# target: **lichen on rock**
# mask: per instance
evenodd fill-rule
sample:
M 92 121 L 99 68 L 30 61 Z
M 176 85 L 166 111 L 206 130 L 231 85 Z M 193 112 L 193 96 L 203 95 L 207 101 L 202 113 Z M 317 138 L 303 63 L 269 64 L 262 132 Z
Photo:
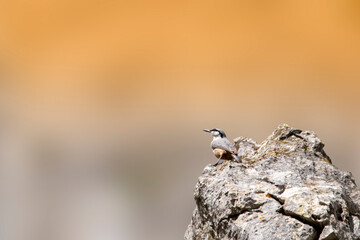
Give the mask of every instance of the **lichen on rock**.
M 284 124 L 278 127 L 265 141 L 259 144 L 248 138 L 241 137 L 234 140 L 243 163 L 227 162 L 215 167 L 211 165 L 206 166 L 195 187 L 194 194 L 196 205 L 191 221 L 185 233 L 185 239 L 240 239 L 244 240 L 265 239 L 278 240 L 295 239 L 320 239 L 324 240 L 337 239 L 360 239 L 360 192 L 356 185 L 351 173 L 342 171 L 331 164 L 331 159 L 325 153 L 323 144 L 314 132 L 297 129 Z

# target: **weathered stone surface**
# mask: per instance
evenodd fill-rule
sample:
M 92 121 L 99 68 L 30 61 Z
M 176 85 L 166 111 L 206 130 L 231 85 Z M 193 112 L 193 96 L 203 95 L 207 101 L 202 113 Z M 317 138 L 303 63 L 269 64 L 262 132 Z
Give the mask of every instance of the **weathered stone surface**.
M 324 145 L 315 133 L 292 128 L 284 124 L 279 126 L 263 143 L 259 144 L 248 138 L 241 137 L 234 140 L 239 148 L 239 155 L 244 163 L 238 163 L 226 161 L 221 165 L 214 167 L 210 165 L 206 166 L 196 185 L 194 193 L 196 205 L 191 221 L 185 233 L 185 239 L 241 239 L 245 240 L 260 239 L 324 239 L 360 239 L 360 191 L 356 186 L 351 173 L 342 171 L 336 168 L 323 150 Z

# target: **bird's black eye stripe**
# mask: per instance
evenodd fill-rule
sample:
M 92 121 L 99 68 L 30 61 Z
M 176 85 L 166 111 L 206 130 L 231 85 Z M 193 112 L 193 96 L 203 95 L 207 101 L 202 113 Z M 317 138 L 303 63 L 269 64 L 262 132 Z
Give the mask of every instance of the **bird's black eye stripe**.
M 222 133 L 222 132 L 215 128 L 210 130 L 211 131 L 217 131 L 220 135 L 222 139 L 225 135 Z

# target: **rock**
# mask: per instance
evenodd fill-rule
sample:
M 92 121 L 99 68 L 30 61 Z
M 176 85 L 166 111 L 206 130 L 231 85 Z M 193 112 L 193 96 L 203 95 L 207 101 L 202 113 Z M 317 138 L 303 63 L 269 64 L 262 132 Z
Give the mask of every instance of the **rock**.
M 258 144 L 253 140 L 250 138 L 243 137 L 239 137 L 235 139 L 234 140 L 235 146 L 238 150 L 238 156 L 244 161 L 251 161 L 256 153 L 258 148 L 259 148 Z
M 241 239 L 245 240 L 264 239 L 278 240 L 295 239 L 320 239 L 324 240 L 337 239 L 360 239 L 360 191 L 357 187 L 351 173 L 342 171 L 331 164 L 331 160 L 323 150 L 324 145 L 314 132 L 292 128 L 284 124 L 278 127 L 263 143 L 259 144 L 248 138 L 241 137 L 234 140 L 239 149 L 239 156 L 243 159 L 243 163 L 238 163 L 227 161 L 216 167 L 210 165 L 206 166 L 195 187 L 194 194 L 196 205 L 191 221 L 185 233 L 185 239 Z

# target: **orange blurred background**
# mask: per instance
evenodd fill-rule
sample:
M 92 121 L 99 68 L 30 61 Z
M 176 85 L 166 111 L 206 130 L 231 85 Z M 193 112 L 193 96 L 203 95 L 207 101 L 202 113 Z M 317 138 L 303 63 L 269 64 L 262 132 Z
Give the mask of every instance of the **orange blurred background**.
M 231 139 L 240 136 L 249 136 L 260 142 L 281 123 L 316 132 L 326 145 L 325 150 L 335 165 L 344 170 L 352 172 L 357 182 L 360 182 L 360 126 L 360 43 L 360 2 L 355 0 L 310 1 L 127 1 L 12 0 L 2 2 L 0 12 L 0 127 L 0 192 L 3 197 L 0 203 L 2 228 L 0 235 L 4 239 L 182 239 L 194 207 L 193 188 L 205 165 L 216 161 L 209 147 L 211 137 L 200 131 L 205 128 L 223 128 Z

